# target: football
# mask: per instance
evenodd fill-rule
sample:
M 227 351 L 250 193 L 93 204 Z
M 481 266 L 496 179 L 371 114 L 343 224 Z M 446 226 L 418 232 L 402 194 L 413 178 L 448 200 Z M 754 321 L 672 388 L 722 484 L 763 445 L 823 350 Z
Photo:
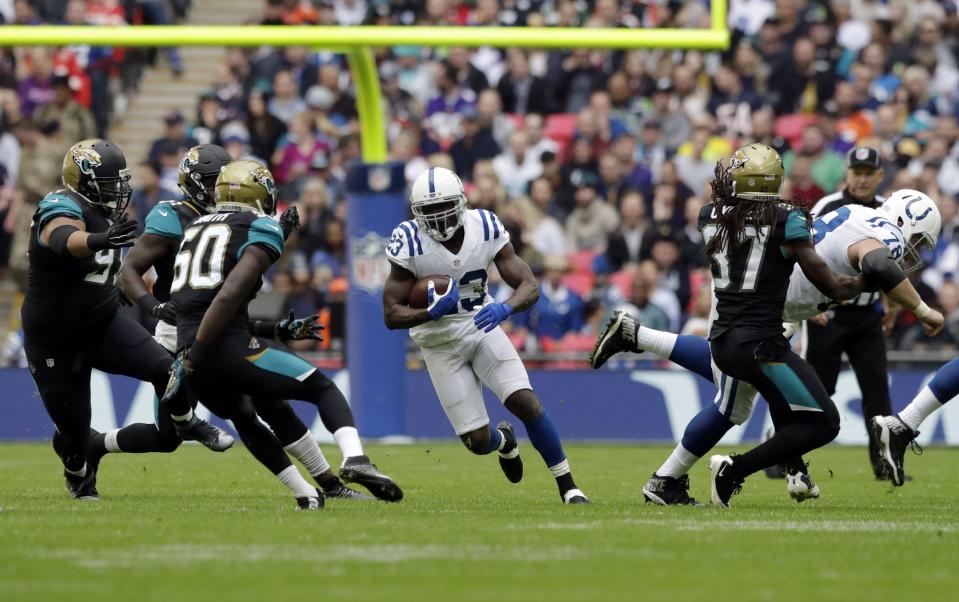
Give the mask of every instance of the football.
M 432 279 L 437 290 L 441 292 L 446 291 L 449 283 L 449 278 L 444 275 L 428 275 L 416 281 L 411 290 L 408 303 L 410 307 L 418 309 L 423 309 L 427 308 L 429 304 L 428 297 L 428 291 L 429 283 Z

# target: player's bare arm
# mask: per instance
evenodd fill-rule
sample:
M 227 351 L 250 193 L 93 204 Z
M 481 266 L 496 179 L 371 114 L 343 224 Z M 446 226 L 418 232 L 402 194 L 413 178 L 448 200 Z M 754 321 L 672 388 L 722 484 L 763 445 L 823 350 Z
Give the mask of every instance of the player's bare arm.
M 143 234 L 137 240 L 122 263 L 118 279 L 120 288 L 127 297 L 134 302 L 145 312 L 159 319 L 164 319 L 172 323 L 175 318 L 175 313 L 169 303 L 162 303 L 149 292 L 142 277 L 149 269 L 166 256 L 175 253 L 179 245 L 179 241 L 172 238 L 151 234 Z
M 223 330 L 236 314 L 242 304 L 247 302 L 265 272 L 272 265 L 273 260 L 267 252 L 255 246 L 249 246 L 244 251 L 236 266 L 229 274 L 204 315 L 195 339 L 202 344 L 210 344 L 219 337 Z
M 391 263 L 391 271 L 385 283 L 383 293 L 383 308 L 385 324 L 390 330 L 411 328 L 432 321 L 431 317 L 427 309 L 415 309 L 408 305 L 411 290 L 416 281 L 415 275 L 408 270 Z
M 86 233 L 86 226 L 83 220 L 64 217 L 55 217 L 40 230 L 40 242 L 49 247 L 59 255 L 80 258 L 90 257 L 99 251 L 111 248 L 120 248 L 132 245 L 135 237 L 136 222 L 128 220 L 118 222 L 110 226 L 104 233 Z
M 514 289 L 514 293 L 507 302 L 513 309 L 513 313 L 525 311 L 535 304 L 539 298 L 540 294 L 536 279 L 527 263 L 516 254 L 512 243 L 507 243 L 494 258 L 494 262 L 504 282 Z
M 828 297 L 838 300 L 845 300 L 853 298 L 865 290 L 865 283 L 862 277 L 858 276 L 852 277 L 840 275 L 832 271 L 819 255 L 815 251 L 812 241 L 790 241 L 783 246 L 798 262 L 804 274 L 812 284 Z

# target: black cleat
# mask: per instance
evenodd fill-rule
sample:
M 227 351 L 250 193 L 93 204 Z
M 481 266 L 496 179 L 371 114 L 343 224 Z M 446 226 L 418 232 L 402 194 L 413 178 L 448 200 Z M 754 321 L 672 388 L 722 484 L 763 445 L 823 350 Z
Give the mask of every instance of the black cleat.
M 316 496 L 297 497 L 296 500 L 298 506 L 297 510 L 299 511 L 320 510 L 324 508 L 325 504 L 325 495 L 321 490 L 317 489 L 316 492 Z
M 887 468 L 888 479 L 896 486 L 902 486 L 907 479 L 904 472 L 904 456 L 906 448 L 911 446 L 917 455 L 922 454 L 922 449 L 915 440 L 919 433 L 914 431 L 897 416 L 875 416 L 873 420 L 872 429 L 879 446 L 879 452 Z
M 497 429 L 501 432 L 505 440 L 505 444 L 503 450 L 498 452 L 500 466 L 507 479 L 512 483 L 518 483 L 522 480 L 523 474 L 523 463 L 519 454 L 518 445 L 512 426 L 508 421 L 502 421 L 497 425 Z
M 197 441 L 209 449 L 216 452 L 223 452 L 232 447 L 235 441 L 233 437 L 221 429 L 201 419 L 194 413 L 191 419 L 186 421 L 173 421 L 177 435 L 182 441 Z
M 718 505 L 724 508 L 729 508 L 732 496 L 738 494 L 741 490 L 743 482 L 739 480 L 734 479 L 727 474 L 734 461 L 730 456 L 718 455 L 713 455 L 710 459 L 709 468 L 711 472 L 711 500 L 713 504 Z
M 337 479 L 336 484 L 322 489 L 324 494 L 327 499 L 340 499 L 356 501 L 374 501 L 376 498 L 370 495 L 359 492 L 345 485 Z
M 688 495 L 689 487 L 689 479 L 687 474 L 680 477 L 658 476 L 654 472 L 641 491 L 646 501 L 662 506 L 679 505 L 689 505 L 698 506 L 703 505 Z
M 85 476 L 81 477 L 73 475 L 65 470 L 64 473 L 67 489 L 73 499 L 94 501 L 100 499 L 96 486 L 96 472 L 87 465 L 87 471 Z
M 637 335 L 640 323 L 625 312 L 617 310 L 597 339 L 588 357 L 588 361 L 593 369 L 598 369 L 610 358 L 617 353 L 624 351 L 628 351 L 636 353 L 644 352 L 637 347 Z
M 579 489 L 574 488 L 568 490 L 562 494 L 563 502 L 568 505 L 589 504 L 591 503 L 587 496 Z
M 378 471 L 377 467 L 371 463 L 366 455 L 346 458 L 340 468 L 339 473 L 340 478 L 347 483 L 356 483 L 366 488 L 378 499 L 390 502 L 399 502 L 403 497 L 403 493 L 400 487 L 388 476 Z

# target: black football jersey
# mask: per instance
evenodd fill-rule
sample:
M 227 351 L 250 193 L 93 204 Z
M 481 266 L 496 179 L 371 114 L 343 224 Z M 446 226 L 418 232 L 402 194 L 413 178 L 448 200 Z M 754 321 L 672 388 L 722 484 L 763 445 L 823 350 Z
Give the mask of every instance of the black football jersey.
M 222 285 L 248 246 L 256 245 L 268 252 L 275 261 L 283 253 L 284 237 L 280 225 L 269 217 L 250 211 L 231 213 L 219 213 L 202 216 L 192 221 L 183 234 L 183 241 L 174 263 L 173 280 L 170 287 L 171 297 L 177 309 L 178 349 L 192 345 L 203 317 Z M 240 333 L 249 336 L 248 313 L 245 302 L 230 321 L 223 335 Z M 250 299 L 256 296 L 253 290 Z
M 97 233 L 106 231 L 111 223 L 100 210 L 69 190 L 60 190 L 51 193 L 41 200 L 33 217 L 28 248 L 28 281 L 23 313 L 25 334 L 35 341 L 54 345 L 97 326 L 113 316 L 119 307 L 119 292 L 114 283 L 121 262 L 121 251 L 117 249 L 103 250 L 88 258 L 62 257 L 40 241 L 40 233 L 44 226 L 57 216 L 84 221 L 86 232 Z
M 782 246 L 789 241 L 812 240 L 808 213 L 786 205 L 770 204 L 767 210 L 767 225 L 775 215 L 775 226 L 745 226 L 744 239 L 730 249 L 724 249 L 707 257 L 711 268 L 718 316 L 713 323 L 710 335 L 710 340 L 733 328 L 753 334 L 759 339 L 782 334 L 782 316 L 790 279 L 795 261 Z M 719 213 L 715 204 L 709 203 L 700 211 L 699 226 L 707 245 L 717 232 Z
M 179 243 L 183 238 L 183 233 L 191 222 L 204 214 L 187 202 L 175 201 L 163 201 L 154 206 L 145 219 L 145 225 L 144 234 L 150 234 L 172 239 Z M 173 279 L 174 263 L 177 252 L 172 252 L 156 261 L 153 267 L 158 275 L 153 288 L 153 294 L 161 303 L 170 300 L 170 287 Z

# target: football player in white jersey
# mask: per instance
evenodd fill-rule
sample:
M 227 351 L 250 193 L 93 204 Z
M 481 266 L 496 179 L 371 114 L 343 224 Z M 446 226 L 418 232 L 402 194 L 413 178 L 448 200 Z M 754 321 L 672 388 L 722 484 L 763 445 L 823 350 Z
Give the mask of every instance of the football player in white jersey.
M 509 235 L 496 215 L 487 210 L 468 210 L 465 192 L 459 177 L 448 169 L 433 167 L 420 174 L 411 188 L 411 208 L 415 219 L 401 223 L 395 230 L 385 252 L 392 266 L 383 292 L 384 320 L 389 329 L 410 329 L 410 336 L 419 345 L 439 400 L 454 430 L 471 452 L 481 455 L 497 452 L 502 470 L 514 484 L 522 479 L 523 467 L 511 423 L 502 420 L 494 429 L 490 424 L 483 397 L 483 385 L 490 389 L 513 415 L 523 421 L 530 440 L 555 478 L 564 504 L 588 504 L 589 498 L 576 486 L 556 428 L 533 391 L 523 363 L 499 324 L 514 313 L 525 311 L 535 303 L 539 295 L 537 283 L 528 265 L 515 254 Z M 429 282 L 428 309 L 415 309 L 408 305 L 411 290 L 417 279 L 436 274 L 447 274 L 451 280 L 445 291 L 436 290 L 433 282 Z M 495 303 L 487 292 L 488 269 L 491 262 L 514 292 L 506 303 Z
M 893 302 L 913 312 L 922 322 L 927 334 L 934 336 L 943 327 L 944 317 L 924 303 L 906 275 L 922 267 L 921 250 L 934 247 L 940 230 L 941 218 L 935 202 L 922 192 L 904 189 L 893 193 L 881 207 L 876 209 L 853 205 L 844 206 L 814 221 L 813 227 L 815 250 L 835 273 L 852 276 L 862 274 L 876 289 L 880 290 Z M 714 382 L 718 389 L 715 404 L 707 406 L 688 424 L 681 441 L 663 465 L 655 471 L 643 490 L 647 501 L 663 505 L 695 504 L 688 494 L 688 470 L 735 425 L 744 423 L 750 416 L 757 394 L 752 385 L 724 376 L 712 361 L 707 340 L 698 337 L 677 335 L 644 327 L 626 314 L 617 313 L 600 336 L 590 356 L 591 365 L 596 369 L 618 351 L 650 352 L 674 362 Z M 784 310 L 784 334 L 788 339 L 795 331 L 797 322 L 815 317 L 837 303 L 822 295 L 800 272 L 793 272 Z M 819 496 L 819 489 L 810 478 L 800 458 L 787 467 L 787 492 L 799 502 Z M 710 321 L 715 318 L 715 299 Z

